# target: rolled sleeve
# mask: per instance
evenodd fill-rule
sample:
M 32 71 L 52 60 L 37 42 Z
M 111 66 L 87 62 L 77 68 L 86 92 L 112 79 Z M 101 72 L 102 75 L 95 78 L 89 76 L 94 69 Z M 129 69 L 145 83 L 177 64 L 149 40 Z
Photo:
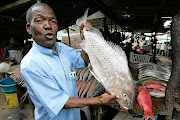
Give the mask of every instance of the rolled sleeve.
M 85 66 L 84 60 L 82 59 L 81 54 L 80 52 L 74 49 L 71 49 L 69 52 L 70 58 L 72 65 L 76 68 L 84 68 Z
M 37 96 L 32 99 L 32 100 L 36 100 L 40 102 L 38 102 L 34 101 L 34 103 L 42 104 L 42 105 L 45 109 L 51 118 L 52 118 L 58 114 L 61 110 L 69 98 L 69 96 L 63 91 L 61 89 L 52 79 L 50 79 L 42 69 L 35 67 L 31 68 L 21 69 L 21 74 L 26 83 L 29 85 L 26 87 L 32 91 L 30 93 L 29 91 L 30 97 Z M 30 95 L 33 94 L 35 95 Z

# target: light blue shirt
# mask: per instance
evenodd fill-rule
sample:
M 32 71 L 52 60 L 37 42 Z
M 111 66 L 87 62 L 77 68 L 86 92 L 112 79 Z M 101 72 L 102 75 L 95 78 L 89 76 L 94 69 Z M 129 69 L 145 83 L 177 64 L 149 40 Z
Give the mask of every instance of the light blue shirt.
M 69 74 L 73 71 L 72 68 L 80 68 L 85 67 L 84 62 L 81 56 L 80 52 L 79 52 L 72 48 L 62 43 L 57 43 L 55 44 L 56 48 L 56 51 L 42 47 L 35 42 L 33 42 L 33 46 L 29 52 L 23 59 L 21 62 L 21 74 L 25 82 L 31 99 L 35 106 L 35 119 L 38 120 L 80 120 L 80 109 L 78 108 L 67 109 L 63 109 L 63 107 L 71 95 L 73 97 L 78 97 L 77 92 L 76 82 L 75 79 L 70 79 Z

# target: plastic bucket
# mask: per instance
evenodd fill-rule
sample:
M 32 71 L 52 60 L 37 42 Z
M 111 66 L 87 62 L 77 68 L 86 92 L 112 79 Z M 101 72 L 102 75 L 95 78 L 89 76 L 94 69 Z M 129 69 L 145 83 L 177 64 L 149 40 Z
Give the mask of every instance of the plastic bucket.
M 8 107 L 9 108 L 15 108 L 19 106 L 18 98 L 17 95 L 16 90 L 17 92 L 16 83 L 13 81 L 14 80 L 9 77 L 8 77 L 6 78 L 5 78 L 1 80 L 0 81 L 0 86 L 2 87 L 1 91 L 4 92 L 4 93 Z
M 5 97 L 6 97 L 6 101 L 8 106 L 8 108 L 15 108 L 19 106 L 19 104 L 17 94 L 16 92 L 12 93 L 14 92 L 7 92 L 9 93 L 4 93 Z
M 14 80 L 9 77 L 8 77 L 6 78 L 5 78 L 1 80 L 0 81 L 0 86 L 2 87 L 1 91 L 6 92 L 4 93 L 11 92 L 18 90 L 16 88 L 16 83 L 13 81 Z

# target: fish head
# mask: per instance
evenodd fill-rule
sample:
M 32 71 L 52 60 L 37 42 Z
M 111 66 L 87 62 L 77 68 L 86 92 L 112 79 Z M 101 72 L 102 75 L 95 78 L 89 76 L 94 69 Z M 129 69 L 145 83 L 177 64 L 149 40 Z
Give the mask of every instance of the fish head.
M 138 89 L 140 93 L 142 91 L 144 90 L 144 87 L 141 86 L 140 85 Z
M 119 95 L 120 97 L 121 98 L 117 99 L 117 101 L 123 108 L 128 109 L 133 109 L 133 105 L 135 96 L 135 92 L 134 83 L 132 80 L 123 80 L 123 82 L 118 85 L 118 89 L 116 88 L 115 87 L 116 91 L 115 89 L 116 92 L 114 92 L 115 95 Z M 121 77 L 121 78 L 118 79 L 125 79 Z
M 117 100 L 117 101 L 123 108 L 128 109 L 133 109 L 133 105 L 134 97 L 133 97 L 128 93 L 125 91 L 124 91 L 120 94 L 120 98 L 118 99 Z

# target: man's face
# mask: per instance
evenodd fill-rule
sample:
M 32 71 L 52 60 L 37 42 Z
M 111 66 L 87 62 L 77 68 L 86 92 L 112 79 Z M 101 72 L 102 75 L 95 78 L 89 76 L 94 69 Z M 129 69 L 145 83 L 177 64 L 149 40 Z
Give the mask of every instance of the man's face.
M 26 27 L 29 34 L 31 34 L 33 38 L 36 42 L 38 44 L 42 46 L 47 48 L 54 49 L 55 47 L 56 36 L 58 29 L 58 25 L 57 20 L 53 11 L 51 8 L 44 6 L 37 6 L 32 9 L 32 13 L 31 22 L 29 24 L 27 23 Z

